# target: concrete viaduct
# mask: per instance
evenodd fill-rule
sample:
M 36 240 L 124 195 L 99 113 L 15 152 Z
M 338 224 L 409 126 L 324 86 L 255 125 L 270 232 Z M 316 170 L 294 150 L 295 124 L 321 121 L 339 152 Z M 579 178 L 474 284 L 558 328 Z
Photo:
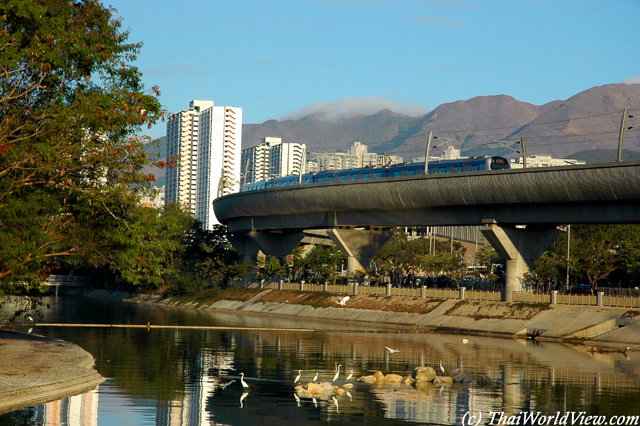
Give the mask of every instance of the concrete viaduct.
M 304 238 L 322 230 L 348 258 L 348 271 L 352 272 L 370 264 L 370 260 L 391 236 L 393 227 L 459 225 L 482 226 L 481 232 L 501 257 L 506 259 L 506 286 L 504 300 L 511 301 L 513 291 L 521 291 L 523 275 L 556 239 L 559 233 L 557 225 L 584 224 L 640 223 L 640 160 L 586 165 L 474 172 L 309 184 L 237 193 L 218 198 L 212 202 L 218 221 L 228 226 L 229 241 L 244 258 L 256 257 L 260 250 L 265 254 L 282 257 L 290 253 Z

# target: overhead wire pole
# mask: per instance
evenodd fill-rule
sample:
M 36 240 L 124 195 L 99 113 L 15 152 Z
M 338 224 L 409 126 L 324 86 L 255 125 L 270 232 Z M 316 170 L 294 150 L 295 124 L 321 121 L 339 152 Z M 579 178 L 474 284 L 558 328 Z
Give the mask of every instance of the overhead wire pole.
M 522 147 L 523 164 L 523 168 L 527 168 L 527 159 L 525 142 L 525 138 L 523 137 L 521 137 L 521 139 L 520 143 Z
M 434 132 L 430 131 L 428 137 L 428 141 L 425 154 L 425 159 L 424 174 L 427 175 L 428 173 L 428 165 L 429 155 L 431 147 L 431 142 L 433 138 L 433 133 Z
M 618 148 L 618 153 L 617 162 L 622 161 L 622 151 L 623 141 L 628 110 L 624 109 L 620 127 L 619 135 Z

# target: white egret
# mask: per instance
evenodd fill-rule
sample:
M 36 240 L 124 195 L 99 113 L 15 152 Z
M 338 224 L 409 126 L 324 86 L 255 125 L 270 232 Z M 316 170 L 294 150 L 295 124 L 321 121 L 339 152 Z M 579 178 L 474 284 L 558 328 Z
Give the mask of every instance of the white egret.
M 294 381 L 294 383 L 296 383 L 300 380 L 301 374 L 301 370 L 299 370 L 299 372 Z
M 241 372 L 240 374 L 241 376 L 241 383 L 244 389 L 245 388 L 249 388 L 249 386 L 244 380 L 244 373 Z
M 337 380 L 339 376 L 340 370 L 341 365 L 338 365 L 337 368 L 337 370 L 334 376 L 333 381 L 336 381 Z
M 336 303 L 342 306 L 345 306 L 347 301 L 351 298 L 349 296 L 345 296 L 336 301 Z
M 353 374 L 353 370 L 352 368 L 350 374 L 346 377 L 346 381 L 348 381 L 352 378 Z
M 352 397 L 351 393 L 347 390 L 345 392 L 348 397 L 349 397 L 350 401 L 352 401 Z
M 334 397 L 336 396 L 332 396 L 333 401 L 336 407 L 336 412 L 339 413 L 339 411 L 338 400 Z
M 34 321 L 32 317 L 29 315 L 26 317 L 31 321 L 33 322 Z
M 385 347 L 389 352 L 390 353 L 394 353 L 399 352 L 401 351 L 397 349 L 393 349 L 389 347 L 385 346 Z
M 318 379 L 318 373 L 317 371 L 313 379 L 313 382 L 316 382 Z
M 440 360 L 440 362 L 439 367 L 442 373 L 444 374 L 445 372 L 445 370 L 442 364 L 442 360 Z

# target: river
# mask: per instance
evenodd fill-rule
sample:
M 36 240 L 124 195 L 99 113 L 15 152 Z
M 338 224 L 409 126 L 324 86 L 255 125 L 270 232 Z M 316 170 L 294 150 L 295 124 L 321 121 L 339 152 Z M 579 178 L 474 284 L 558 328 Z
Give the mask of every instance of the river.
M 0 425 L 152 425 L 156 426 L 183 425 L 394 425 L 417 424 L 434 425 L 489 424 L 491 415 L 505 424 L 516 424 L 516 415 L 531 416 L 527 424 L 562 424 L 564 413 L 584 425 L 588 416 L 599 416 L 608 422 L 629 421 L 625 416 L 640 416 L 640 352 L 592 354 L 583 346 L 472 336 L 383 332 L 349 329 L 343 324 L 312 324 L 318 331 L 297 331 L 285 328 L 308 328 L 310 324 L 298 321 L 199 312 L 193 310 L 75 296 L 47 297 L 49 306 L 37 320 L 31 332 L 76 343 L 94 356 L 98 372 L 107 379 L 102 385 L 88 393 L 0 415 Z M 369 383 L 354 379 L 379 371 L 407 376 L 418 366 L 429 365 L 439 371 L 441 362 L 446 374 L 460 367 L 471 381 L 446 386 Z M 338 364 L 341 370 L 335 384 L 345 386 L 348 373 L 354 373 L 346 392 L 325 399 L 295 398 L 294 379 L 302 369 L 300 383 L 307 385 L 318 372 L 319 382 L 332 381 Z M 107 328 L 42 326 L 38 322 L 154 325 L 215 326 L 219 329 Z M 479 384 L 484 375 L 494 383 Z M 241 372 L 249 388 L 241 387 Z M 391 354 L 384 346 L 399 350 Z M 526 424 L 522 416 L 519 424 Z

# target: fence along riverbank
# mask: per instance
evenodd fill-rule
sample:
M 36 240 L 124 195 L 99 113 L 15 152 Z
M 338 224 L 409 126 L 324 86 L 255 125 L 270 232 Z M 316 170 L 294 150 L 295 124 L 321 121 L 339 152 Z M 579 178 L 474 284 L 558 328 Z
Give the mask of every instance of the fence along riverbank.
M 477 290 L 460 287 L 460 289 L 419 287 L 395 287 L 389 284 L 385 286 L 373 286 L 357 284 L 332 284 L 328 283 L 316 284 L 303 282 L 290 282 L 282 280 L 278 282 L 252 282 L 240 286 L 247 288 L 254 288 L 301 291 L 322 291 L 337 294 L 356 294 L 378 296 L 397 296 L 421 298 L 454 299 L 476 301 L 489 301 L 496 302 L 502 300 L 502 292 L 494 290 Z M 547 293 L 513 292 L 513 303 L 532 303 L 585 306 L 601 306 L 627 308 L 640 308 L 640 297 L 634 296 L 610 295 L 600 291 L 595 294 L 566 294 L 555 291 Z

